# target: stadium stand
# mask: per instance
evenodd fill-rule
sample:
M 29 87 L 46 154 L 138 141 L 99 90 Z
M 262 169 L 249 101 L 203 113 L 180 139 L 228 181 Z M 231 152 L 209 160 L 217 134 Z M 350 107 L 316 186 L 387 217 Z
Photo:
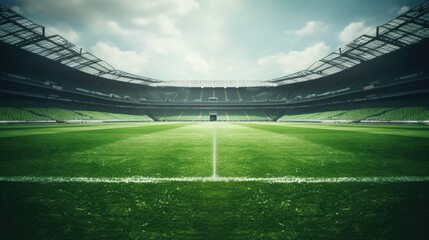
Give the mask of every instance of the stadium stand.
M 237 102 L 239 101 L 238 90 L 235 88 L 228 88 L 225 90 L 226 94 L 226 101 L 228 102 L 232 101 L 230 102 Z
M 103 121 L 153 121 L 151 118 L 137 110 L 122 110 L 113 108 L 106 106 L 95 106 L 65 102 L 56 101 L 43 99 L 25 98 L 13 96 L 2 96 L 0 105 L 0 121 L 25 121 L 29 122 L 36 121 L 52 121 L 56 122 L 69 121 L 92 121 L 96 120 Z
M 102 112 L 92 111 L 70 110 L 55 108 L 26 108 L 4 107 L 0 107 L 0 121 L 11 121 L 15 120 L 24 121 L 43 121 L 52 120 L 59 121 L 74 120 L 78 120 L 82 121 L 89 120 L 125 121 L 129 120 L 138 121 L 136 120 L 145 121 L 151 121 L 151 119 L 145 115 L 133 115 L 113 113 Z
M 345 120 L 360 121 L 364 120 L 383 121 L 395 121 L 400 120 L 409 121 L 418 120 L 424 121 L 429 120 L 429 109 L 422 107 L 402 107 L 398 108 L 367 108 L 351 110 L 343 111 L 335 111 L 319 112 L 307 114 L 285 115 L 278 121 L 299 120 Z
M 30 121 L 36 121 L 53 120 L 47 116 L 39 115 L 29 110 L 13 107 L 0 107 L 0 120 L 3 121 L 21 120 Z
M 0 97 L 5 100 L 0 107 L 2 119 L 18 118 L 30 120 L 104 119 L 110 117 L 120 120 L 141 116 L 143 121 L 150 118 L 156 121 L 208 121 L 210 111 L 217 111 L 219 121 L 258 121 L 319 120 L 407 120 L 412 119 L 427 120 L 427 97 L 429 93 L 429 61 L 427 57 L 429 50 L 429 4 L 426 2 L 347 44 L 300 72 L 265 81 L 163 81 L 135 75 L 118 70 L 58 35 L 47 35 L 43 27 L 0 5 L 0 44 L 2 63 L 0 67 Z M 22 100 L 26 98 L 24 106 L 14 106 Z M 114 114 L 128 114 L 132 116 L 120 116 Z
M 199 88 L 191 88 L 190 90 L 190 94 L 188 98 L 188 101 L 198 101 L 198 102 L 202 101 L 204 93 L 203 95 L 203 89 Z
M 367 120 L 372 121 L 425 121 L 429 120 L 429 104 L 425 95 L 411 97 L 403 97 L 391 99 L 378 100 L 341 104 L 334 106 L 324 106 L 324 107 L 293 109 L 286 111 L 284 117 L 283 115 L 278 121 L 297 121 L 302 120 L 306 121 L 313 120 L 340 120 L 363 121 Z

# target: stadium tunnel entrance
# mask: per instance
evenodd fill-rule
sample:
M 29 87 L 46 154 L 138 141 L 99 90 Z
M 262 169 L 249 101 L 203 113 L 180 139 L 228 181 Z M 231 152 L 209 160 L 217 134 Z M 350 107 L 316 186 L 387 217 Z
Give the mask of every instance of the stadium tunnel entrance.
M 217 112 L 210 112 L 210 121 L 217 121 Z

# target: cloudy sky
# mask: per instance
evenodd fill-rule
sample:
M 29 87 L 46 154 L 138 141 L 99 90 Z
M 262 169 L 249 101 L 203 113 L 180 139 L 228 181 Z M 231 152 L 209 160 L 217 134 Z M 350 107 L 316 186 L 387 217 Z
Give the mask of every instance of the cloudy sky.
M 58 34 L 113 65 L 117 69 L 148 77 L 164 80 L 265 80 L 299 71 L 365 32 L 396 17 L 405 11 L 425 1 L 423 0 L 259 0 L 65 0 L 0 0 L 0 3 L 41 25 L 46 26 L 49 32 Z

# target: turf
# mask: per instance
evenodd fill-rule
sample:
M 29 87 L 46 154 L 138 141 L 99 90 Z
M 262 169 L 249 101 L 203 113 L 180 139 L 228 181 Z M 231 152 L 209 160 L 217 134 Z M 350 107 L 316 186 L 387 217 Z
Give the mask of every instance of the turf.
M 244 239 L 427 239 L 429 235 L 429 182 L 386 183 L 302 183 L 231 182 L 205 182 L 113 183 L 22 183 L 0 182 L 0 239 Z M 425 126 L 303 124 L 282 123 L 134 123 L 126 124 L 23 126 L 5 126 L 0 128 L 0 176 L 79 177 L 109 178 L 114 177 L 144 177 L 163 178 L 212 177 L 213 153 L 213 135 L 216 130 L 216 174 L 221 177 L 310 177 L 317 178 L 350 177 L 429 176 L 429 128 Z

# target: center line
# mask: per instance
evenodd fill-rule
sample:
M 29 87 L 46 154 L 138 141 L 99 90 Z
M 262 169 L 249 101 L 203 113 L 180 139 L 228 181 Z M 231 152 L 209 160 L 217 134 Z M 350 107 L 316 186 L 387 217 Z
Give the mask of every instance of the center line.
M 215 179 L 217 178 L 216 167 L 216 128 L 214 128 L 213 133 L 213 171 L 212 178 Z

